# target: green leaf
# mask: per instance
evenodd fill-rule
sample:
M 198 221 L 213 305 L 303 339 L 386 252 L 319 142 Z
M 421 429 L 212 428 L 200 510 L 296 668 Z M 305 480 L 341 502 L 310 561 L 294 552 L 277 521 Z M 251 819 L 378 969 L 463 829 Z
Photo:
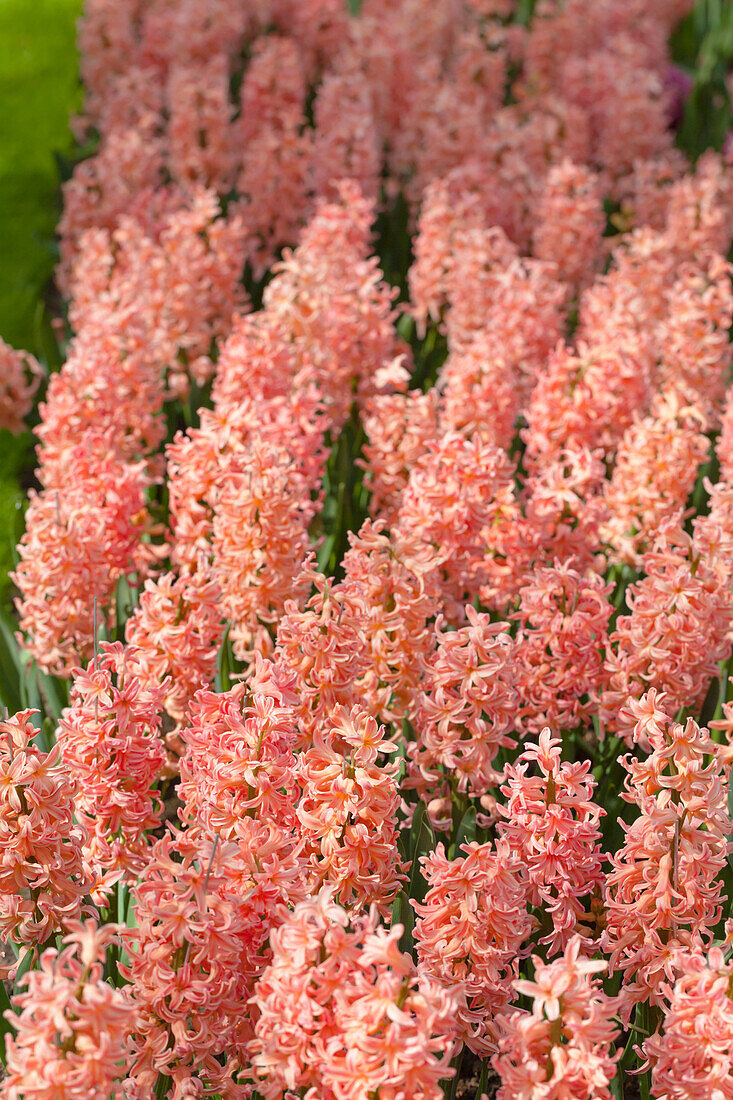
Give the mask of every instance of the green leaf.
M 44 752 L 49 752 L 55 744 L 55 731 L 56 727 L 53 719 L 47 717 L 42 720 L 41 728 L 38 733 L 36 740 L 39 748 Z
M 68 706 L 68 682 L 55 677 L 50 676 L 38 669 L 39 685 L 40 691 L 43 698 L 46 714 L 58 722 L 64 709 Z
M 694 161 L 709 147 L 720 150 L 731 125 L 731 107 L 726 80 L 730 45 L 728 41 L 729 30 L 726 26 L 723 33 L 708 35 L 701 46 L 695 83 L 686 103 L 682 122 L 677 135 L 677 143 Z
M 317 553 L 317 563 L 319 571 L 326 573 L 329 572 L 329 565 L 337 540 L 337 536 L 336 532 L 331 532 L 323 541 Z
M 4 982 L 0 982 L 0 1060 L 5 1067 L 6 1063 L 6 1045 L 5 1038 L 13 1029 L 11 1024 L 6 1017 L 5 1013 L 12 1010 L 12 1005 Z
M 125 918 L 124 922 L 128 928 L 134 928 L 138 927 L 138 924 L 136 916 L 136 897 L 131 893 L 127 898 L 125 912 Z
M 528 26 L 531 21 L 537 0 L 519 0 L 516 13 L 516 21 L 523 25 Z
M 125 626 L 137 603 L 137 590 L 132 587 L 127 578 L 123 575 L 118 579 L 115 590 L 115 640 L 125 642 Z
M 34 661 L 28 657 L 23 668 L 21 686 L 24 708 L 32 709 L 35 713 L 31 716 L 31 722 L 40 732 L 42 728 L 42 700 L 38 682 L 37 669 Z
M 728 816 L 733 818 L 733 769 L 732 771 L 729 780 L 727 802 Z M 728 865 L 733 872 L 733 853 L 728 853 L 727 858 Z
M 411 339 L 415 331 L 415 321 L 412 315 L 408 313 L 403 313 L 397 322 L 396 327 L 398 334 L 404 339 L 408 341 Z
M 169 1076 L 160 1073 L 156 1084 L 155 1095 L 156 1100 L 165 1100 L 172 1086 L 172 1082 Z
M 476 840 L 477 833 L 476 818 L 476 808 L 472 804 L 465 812 L 459 823 L 456 833 L 453 848 L 453 858 L 459 855 L 461 846 L 466 843 L 470 843 Z
M 451 1064 L 455 1068 L 455 1073 L 450 1083 L 447 1093 L 448 1100 L 457 1100 L 458 1088 L 461 1077 L 461 1071 L 466 1049 L 465 1046 L 461 1046 L 456 1056 L 452 1059 Z
M 15 625 L 10 612 L 0 606 L 0 703 L 12 714 L 22 709 L 22 702 L 20 686 L 22 677 L 24 673 L 24 666 L 20 649 L 15 637 Z
M 412 954 L 414 947 L 414 937 L 413 933 L 415 920 L 414 911 L 410 904 L 410 900 L 404 890 L 400 890 L 394 901 L 392 909 L 392 925 L 401 924 L 404 930 L 399 942 L 400 951 Z
M 481 1100 L 481 1098 L 486 1092 L 488 1084 L 489 1069 L 489 1065 L 488 1061 L 484 1060 L 481 1063 L 481 1068 L 479 1077 L 478 1086 L 476 1091 L 475 1100 Z
M 617 1071 L 609 1083 L 609 1090 L 614 1100 L 624 1100 L 623 1074 L 617 1070 Z
M 699 718 L 698 724 L 702 726 L 707 726 L 715 714 L 718 704 L 720 689 L 720 682 L 718 676 L 711 679 L 705 698 Z
M 222 639 L 217 660 L 217 666 L 215 678 L 215 690 L 218 694 L 229 690 L 231 686 L 232 655 L 229 640 L 230 624 L 227 624 Z
M 427 889 L 427 885 L 420 870 L 420 857 L 434 850 L 435 844 L 435 837 L 427 816 L 425 805 L 421 800 L 418 804 L 414 814 L 407 845 L 407 855 L 411 863 L 408 887 L 409 897 L 419 902 L 423 902 Z
M 27 949 L 16 970 L 14 982 L 14 992 L 19 989 L 21 980 L 30 969 L 37 957 L 36 949 Z

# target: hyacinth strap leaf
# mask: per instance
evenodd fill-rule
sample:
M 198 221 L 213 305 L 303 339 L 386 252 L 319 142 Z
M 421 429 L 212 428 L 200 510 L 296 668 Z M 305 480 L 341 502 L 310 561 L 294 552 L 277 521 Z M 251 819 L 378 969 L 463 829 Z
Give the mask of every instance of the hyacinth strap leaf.
M 12 1012 L 12 1008 L 5 982 L 0 982 L 0 1060 L 3 1066 L 6 1064 L 5 1047 L 5 1042 L 7 1034 L 12 1033 L 12 1026 L 6 1015 L 7 1012 Z
M 678 133 L 678 143 L 691 157 L 696 158 L 708 147 L 720 149 L 730 128 L 730 96 L 726 77 L 733 54 L 733 6 L 720 0 L 702 0 L 684 22 L 676 41 L 685 61 L 691 66 L 693 85 L 685 105 L 683 117 Z
M 469 806 L 458 822 L 450 852 L 453 857 L 460 855 L 462 846 L 475 841 L 477 836 L 476 811 L 475 806 Z
M 23 686 L 25 682 L 23 660 L 15 635 L 17 627 L 8 611 L 0 606 L 0 699 L 3 705 L 9 713 L 14 713 L 21 709 Z
M 409 897 L 419 901 L 423 900 L 427 889 L 427 885 L 423 877 L 420 866 L 420 858 L 433 850 L 435 846 L 435 836 L 429 820 L 425 804 L 421 801 L 416 807 L 406 844 L 407 858 L 411 861 L 408 891 Z
M 414 949 L 414 911 L 410 903 L 410 898 L 404 890 L 400 890 L 393 904 L 392 911 L 392 923 L 402 925 L 403 932 L 399 942 L 402 952 L 412 953 Z

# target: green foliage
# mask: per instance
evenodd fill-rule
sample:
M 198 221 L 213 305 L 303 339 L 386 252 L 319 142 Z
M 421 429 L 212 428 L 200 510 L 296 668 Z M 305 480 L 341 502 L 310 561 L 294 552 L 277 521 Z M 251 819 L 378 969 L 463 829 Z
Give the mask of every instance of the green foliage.
M 22 515 L 25 494 L 19 480 L 21 474 L 33 463 L 32 438 L 30 431 L 16 438 L 4 430 L 0 430 L 0 514 L 0 604 L 7 603 L 7 595 L 10 584 L 8 574 L 14 565 L 15 549 L 22 526 Z
M 399 290 L 399 301 L 409 301 L 407 274 L 413 260 L 412 249 L 412 240 L 407 228 L 409 213 L 408 206 L 402 191 L 393 200 L 388 202 L 384 191 L 382 197 L 383 205 L 376 222 L 376 245 L 384 274 L 388 282 Z
M 726 72 L 733 60 L 733 5 L 726 0 L 699 0 L 694 10 L 680 25 L 672 41 L 672 55 L 675 61 L 694 78 L 694 84 L 685 108 L 683 119 L 678 134 L 678 145 L 695 161 L 706 148 L 720 149 L 732 124 L 731 105 L 725 81 Z
M 81 10 L 81 0 L 1 0 L 0 11 L 0 219 L 4 274 L 0 296 L 0 335 L 10 343 L 45 358 L 48 322 L 41 297 L 55 262 L 54 230 L 60 210 L 56 153 L 72 148 L 68 116 L 81 105 L 75 46 L 75 21 Z
M 75 21 L 81 10 L 81 0 L 2 0 L 0 7 L 0 240 L 2 244 L 3 277 L 0 281 L 0 336 L 11 345 L 31 351 L 42 363 L 58 366 L 58 350 L 44 301 L 44 292 L 56 260 L 54 232 L 60 211 L 57 153 L 73 147 L 68 116 L 81 105 L 75 44 Z M 0 602 L 7 602 L 8 573 L 12 566 L 12 553 L 20 528 L 20 511 L 25 493 L 19 483 L 19 476 L 33 465 L 30 433 L 15 440 L 7 432 L 0 433 Z
M 324 505 L 321 515 L 315 519 L 310 533 L 314 539 L 322 538 L 317 557 L 318 569 L 339 580 L 342 575 L 341 562 L 349 547 L 348 535 L 350 531 L 358 531 L 367 515 L 369 491 L 363 480 L 363 470 L 356 465 L 364 439 L 364 433 L 355 407 L 351 416 L 342 429 L 331 451 L 324 475 L 323 483 L 325 495 Z
M 452 858 L 457 858 L 462 856 L 462 849 L 463 845 L 475 842 L 477 837 L 476 809 L 475 805 L 470 805 L 459 819 L 457 825 L 455 832 L 455 837 L 449 853 Z
M 420 862 L 421 857 L 429 854 L 435 849 L 436 841 L 433 830 L 430 824 L 424 802 L 420 801 L 415 808 L 411 828 L 406 842 L 407 856 L 410 863 L 409 881 L 407 891 L 409 897 L 419 902 L 423 901 L 427 892 L 427 883 L 423 877 Z
M 6 1064 L 5 1051 L 5 1044 L 6 1036 L 13 1031 L 12 1026 L 6 1017 L 6 1013 L 12 1010 L 9 995 L 4 982 L 0 982 L 0 1060 L 3 1066 Z

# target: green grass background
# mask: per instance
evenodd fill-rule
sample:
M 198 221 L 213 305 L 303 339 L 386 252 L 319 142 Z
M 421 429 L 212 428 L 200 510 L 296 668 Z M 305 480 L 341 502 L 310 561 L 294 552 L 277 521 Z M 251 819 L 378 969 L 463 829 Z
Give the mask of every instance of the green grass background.
M 39 332 L 43 311 L 40 295 L 54 265 L 54 231 L 60 210 L 56 154 L 69 151 L 72 143 L 68 117 L 81 103 L 75 42 L 76 22 L 81 6 L 80 0 L 0 0 L 0 242 L 3 272 L 0 287 L 0 334 L 7 342 L 43 354 L 43 339 Z
M 69 116 L 81 103 L 76 46 L 76 21 L 81 11 L 81 0 L 0 0 L 0 336 L 15 347 L 26 348 L 46 364 L 53 355 L 53 342 L 44 300 L 46 287 L 55 263 L 54 229 L 60 214 L 59 176 L 55 157 L 72 149 Z M 24 495 L 17 477 L 32 461 L 30 433 L 16 439 L 3 430 L 0 434 L 0 594 L 7 589 L 7 575 L 21 520 L 19 515 Z

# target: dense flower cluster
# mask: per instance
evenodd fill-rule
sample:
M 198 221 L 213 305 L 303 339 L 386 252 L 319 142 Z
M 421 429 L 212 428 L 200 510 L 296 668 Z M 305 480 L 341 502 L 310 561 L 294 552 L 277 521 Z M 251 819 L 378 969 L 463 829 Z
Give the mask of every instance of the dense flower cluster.
M 222 617 L 220 592 L 214 581 L 199 573 L 176 576 L 170 572 L 146 581 L 135 610 L 126 623 L 125 638 L 130 668 L 140 684 L 150 692 L 156 686 L 165 685 L 164 706 L 167 713 L 177 724 L 183 721 L 188 706 L 198 689 L 209 686 L 214 678 L 216 662 L 224 628 Z
M 82 851 L 88 837 L 84 825 L 74 821 L 76 785 L 68 769 L 63 766 L 58 745 L 48 754 L 42 753 L 32 742 L 38 732 L 31 722 L 32 711 L 23 711 L 0 724 L 0 768 L 2 775 L 2 793 L 0 834 L 3 852 L 0 874 L 0 934 L 4 942 L 11 940 L 18 944 L 41 945 L 50 940 L 55 933 L 81 917 L 90 882 Z
M 438 1082 L 451 1074 L 449 1063 L 453 1047 L 454 1000 L 436 981 L 417 972 L 411 958 L 398 950 L 400 925 L 388 931 L 377 927 L 375 912 L 350 921 L 346 912 L 334 902 L 326 887 L 313 898 L 300 903 L 272 937 L 273 959 L 259 981 L 254 1002 L 260 1012 L 252 1048 L 259 1092 L 268 1100 L 283 1096 L 287 1090 L 313 1089 L 326 1100 L 342 1097 L 365 1097 L 374 1092 L 394 1100 L 405 1093 L 426 1100 L 438 1100 L 443 1095 Z
M 0 339 L 0 427 L 15 433 L 23 431 L 25 418 L 31 411 L 34 396 L 40 383 L 42 369 L 35 359 L 26 352 L 15 350 Z
M 416 787 L 427 800 L 431 816 L 438 827 L 447 827 L 451 802 L 449 795 L 439 802 L 439 796 L 450 779 L 458 791 L 476 796 L 486 795 L 501 777 L 493 763 L 501 747 L 511 747 L 515 743 L 509 736 L 517 703 L 515 684 L 514 648 L 504 623 L 491 623 L 489 615 L 479 615 L 468 605 L 469 626 L 438 635 L 438 644 L 428 663 L 422 692 L 418 697 L 414 720 L 418 739 L 407 747 L 410 760 L 408 785 Z
M 634 1001 L 649 999 L 653 1005 L 663 1003 L 665 978 L 672 977 L 674 952 L 682 946 L 700 949 L 708 940 L 720 916 L 722 885 L 719 876 L 725 862 L 731 825 L 727 810 L 724 753 L 690 717 L 684 725 L 671 721 L 662 706 L 665 700 L 652 689 L 638 702 L 630 701 L 629 711 L 635 743 L 646 743 L 651 751 L 645 759 L 622 758 L 627 774 L 625 798 L 638 807 L 638 816 L 625 828 L 624 844 L 611 857 L 611 870 L 605 884 L 606 925 L 602 941 L 613 969 L 625 973 L 619 1003 L 626 1018 Z
M 154 846 L 144 875 L 134 890 L 136 927 L 122 933 L 131 962 L 121 971 L 131 984 L 136 1013 L 130 1039 L 129 1095 L 141 1100 L 155 1089 L 160 1074 L 168 1078 L 179 1096 L 194 1095 L 203 1085 L 220 1092 L 239 1068 L 251 1024 L 243 1009 L 250 992 L 247 980 L 251 971 L 252 924 L 263 925 L 258 912 L 237 904 L 237 895 L 230 885 L 241 863 L 231 845 L 165 837 Z M 226 1051 L 228 1062 L 223 1067 L 219 1056 Z
M 12 577 L 21 595 L 16 602 L 21 629 L 29 635 L 28 650 L 43 670 L 68 676 L 80 660 L 93 656 L 96 629 L 114 620 L 117 582 L 124 577 L 138 578 L 146 575 L 156 555 L 147 538 L 152 527 L 144 495 L 148 480 L 141 463 L 130 464 L 117 460 L 104 435 L 88 435 L 86 442 L 73 447 L 56 473 L 56 480 L 37 493 L 32 490 L 26 518 L 26 529 L 18 547 L 19 563 Z M 99 625 L 95 621 L 95 606 L 99 612 Z
M 160 736 L 162 703 L 166 684 L 148 687 L 140 683 L 134 671 L 135 650 L 128 651 L 119 643 L 102 643 L 101 654 L 92 661 L 87 670 L 76 669 L 69 705 L 61 717 L 57 738 L 67 770 L 78 784 L 74 812 L 90 833 L 83 850 L 94 875 L 92 896 L 102 899 L 119 879 L 134 880 L 145 865 L 150 832 L 159 826 L 161 809 L 157 793 L 152 790 L 167 758 Z
M 519 592 L 519 610 L 515 613 L 519 626 L 515 642 L 516 682 L 521 697 L 520 722 L 524 728 L 536 731 L 548 724 L 557 729 L 569 730 L 587 723 L 593 710 L 592 699 L 604 685 L 606 677 L 603 659 L 604 648 L 608 646 L 607 626 L 613 609 L 608 599 L 611 586 L 605 585 L 599 574 L 582 575 L 567 562 L 551 567 L 536 566 Z
M 398 765 L 378 763 L 379 754 L 396 752 L 396 746 L 388 741 L 374 719 L 356 707 L 349 712 L 338 706 L 334 711 L 328 729 L 316 732 L 313 743 L 299 757 L 298 774 L 303 790 L 297 813 L 317 882 L 329 882 L 342 905 L 363 907 L 373 904 L 385 915 L 399 887 L 400 872 L 396 814 L 399 800 L 396 780 Z
M 677 1100 L 728 1095 L 733 1087 L 733 1069 L 731 1065 L 729 1038 L 733 1024 L 733 999 L 731 995 L 731 967 L 720 948 L 712 948 L 707 957 L 701 954 L 681 954 L 675 961 L 676 980 L 669 990 L 664 1019 L 664 1039 L 657 1033 L 644 1042 L 644 1053 L 651 1062 L 653 1095 L 661 1100 L 673 1097 Z
M 561 763 L 561 740 L 550 736 L 549 729 L 544 728 L 537 744 L 526 747 L 515 764 L 505 769 L 506 786 L 501 789 L 507 799 L 500 831 L 527 884 L 527 900 L 540 915 L 541 931 L 539 942 L 547 944 L 552 953 L 565 947 L 572 936 L 579 934 L 589 937 L 594 915 L 593 894 L 597 900 L 604 882 L 599 821 L 605 813 L 592 798 L 594 784 L 588 761 L 575 764 Z M 527 774 L 533 763 L 540 775 Z
M 64 185 L 57 284 L 65 300 L 62 367 L 51 371 L 0 341 L 0 430 L 35 425 L 37 467 L 12 575 L 17 623 L 0 622 L 0 695 L 17 713 L 0 720 L 0 939 L 13 953 L 2 1099 L 79 1100 L 435 1100 L 497 1080 L 497 1100 L 604 1100 L 623 1091 L 615 1075 L 638 1070 L 657 1100 L 733 1097 L 729 791 L 733 749 L 733 343 L 731 152 L 706 151 L 692 166 L 674 143 L 684 81 L 670 65 L 668 39 L 692 0 L 361 0 L 86 0 L 79 33 L 86 102 L 74 128 L 86 151 Z
M 668 694 L 668 711 L 674 715 L 680 708 L 701 706 L 711 677 L 716 677 L 719 662 L 728 653 L 733 616 L 726 569 L 717 568 L 710 551 L 704 553 L 703 526 L 697 539 L 692 539 L 674 522 L 655 543 L 655 548 L 644 556 L 645 575 L 627 588 L 626 597 L 629 614 L 618 617 L 614 631 L 610 635 L 606 661 L 609 687 L 600 695 L 601 711 L 608 728 L 621 725 L 621 710 L 629 697 L 640 697 L 650 686 Z
M 39 969 L 30 972 L 25 976 L 26 991 L 13 998 L 20 1014 L 11 1020 L 17 1034 L 7 1040 L 7 1075 L 3 1083 L 3 1095 L 13 1100 L 30 1097 L 47 1100 L 63 1096 L 73 1100 L 117 1100 L 124 1095 L 121 1084 L 128 1059 L 128 1038 L 137 1009 L 127 992 L 113 987 L 104 978 L 106 951 L 119 929 L 113 924 L 98 926 L 91 919 L 84 924 L 71 920 L 61 949 L 47 948 L 41 957 Z
M 463 854 L 449 861 L 442 845 L 424 859 L 423 869 L 429 887 L 423 904 L 413 903 L 418 916 L 415 932 L 420 970 L 434 978 L 458 1000 L 455 1014 L 459 1033 L 472 1050 L 484 1054 L 496 1048 L 496 1015 L 510 1003 L 512 996 L 512 980 L 517 974 L 523 944 L 531 929 L 522 868 L 503 841 L 495 847 L 474 843 L 463 846 Z
M 580 942 L 577 938 L 569 942 L 562 957 L 550 964 L 544 964 L 539 957 L 534 956 L 535 972 L 533 981 L 515 981 L 515 988 L 533 1001 L 531 1013 L 518 1010 L 502 1020 L 503 1030 L 498 1053 L 491 1061 L 501 1078 L 501 1086 L 497 1094 L 498 1100 L 545 1100 L 567 1096 L 610 1100 L 609 1084 L 615 1073 L 615 1064 L 622 1052 L 612 1053 L 611 1046 L 619 1030 L 610 1017 L 613 1003 L 602 993 L 598 979 L 591 976 L 606 969 L 605 961 L 579 958 Z

